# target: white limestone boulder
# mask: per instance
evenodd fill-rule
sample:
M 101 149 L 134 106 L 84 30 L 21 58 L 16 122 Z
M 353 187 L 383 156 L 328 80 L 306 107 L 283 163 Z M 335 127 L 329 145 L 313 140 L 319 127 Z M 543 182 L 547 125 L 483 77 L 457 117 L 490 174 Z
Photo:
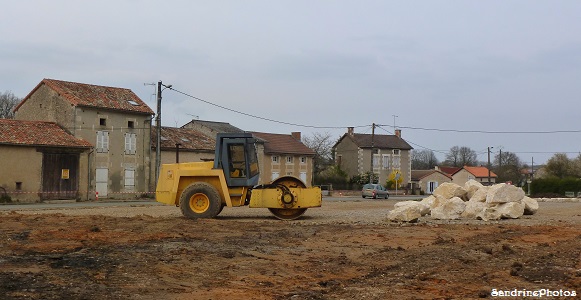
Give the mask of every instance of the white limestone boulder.
M 489 188 L 490 187 L 484 186 L 479 189 L 469 198 L 469 202 L 486 202 L 487 195 Z
M 398 202 L 394 204 L 394 209 L 396 209 L 400 207 L 411 205 L 420 207 L 420 210 L 421 216 L 424 216 L 430 213 L 430 206 L 421 202 L 417 201 L 409 200 L 411 201 L 404 201 Z
M 495 209 L 501 214 L 501 218 L 506 219 L 516 219 L 522 217 L 524 213 L 525 208 L 525 204 L 523 204 L 519 202 L 509 202 L 500 204 Z
M 418 202 L 417 201 L 417 205 L 409 204 L 411 205 L 402 205 L 397 207 L 390 211 L 387 216 L 388 220 L 395 222 L 416 222 L 421 216 L 423 205 Z
M 502 215 L 503 214 L 496 209 L 497 204 L 485 204 L 487 207 L 479 213 L 476 215 L 477 219 L 480 219 L 484 221 L 497 220 L 501 219 Z
M 515 202 L 519 202 L 525 197 L 525 193 L 522 189 L 512 185 L 502 183 L 491 186 L 488 190 L 486 200 L 487 203 L 502 203 Z
M 449 220 L 460 219 L 463 212 L 464 212 L 466 205 L 464 201 L 459 197 L 453 197 L 453 198 L 442 201 L 435 207 L 431 211 L 431 216 L 435 219 L 445 220 Z
M 431 209 L 433 207 L 435 200 L 436 202 L 436 197 L 433 195 L 431 195 L 427 197 L 422 199 L 420 202 L 427 206 Z
M 467 199 L 471 199 L 476 192 L 480 189 L 484 187 L 481 183 L 475 180 L 471 179 L 464 184 L 464 191 L 465 189 L 467 193 L 466 196 Z
M 476 219 L 478 215 L 482 213 L 488 206 L 485 202 L 475 201 L 469 201 L 465 203 L 466 205 L 464 212 L 461 215 L 462 218 L 475 219 Z
M 434 196 L 438 196 L 438 195 L 443 197 L 446 199 L 451 199 L 455 197 L 462 198 L 460 199 L 465 199 L 466 195 L 466 190 L 461 186 L 457 184 L 449 182 L 445 182 L 437 187 L 434 191 L 433 194 Z
M 533 215 L 538 211 L 539 207 L 537 200 L 536 200 L 526 196 L 521 199 L 521 203 L 525 205 L 524 211 L 524 215 Z

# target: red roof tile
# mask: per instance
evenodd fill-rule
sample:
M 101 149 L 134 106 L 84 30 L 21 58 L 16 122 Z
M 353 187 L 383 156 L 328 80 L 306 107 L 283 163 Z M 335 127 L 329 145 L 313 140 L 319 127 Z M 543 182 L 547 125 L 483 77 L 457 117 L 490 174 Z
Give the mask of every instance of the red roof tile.
M 0 144 L 11 145 L 36 146 L 64 147 L 83 148 L 89 148 L 93 145 L 84 140 L 76 138 L 68 133 L 54 122 L 34 121 L 27 121 L 7 119 L 0 119 Z
M 464 169 L 471 173 L 473 175 L 478 178 L 481 178 L 488 177 L 488 168 L 480 166 L 481 167 L 474 167 L 464 166 Z M 497 176 L 494 172 L 490 171 L 490 176 L 493 177 L 497 177 Z
M 153 111 L 134 93 L 130 89 L 113 87 L 102 86 L 49 79 L 43 79 L 21 102 L 15 109 L 15 111 L 40 87 L 44 84 L 58 93 L 75 106 L 79 106 L 111 109 L 137 113 L 153 114 Z
M 439 170 L 447 174 L 452 175 L 456 173 L 457 172 L 463 168 L 458 167 L 454 167 L 438 166 Z
M 256 132 L 252 132 L 253 136 L 265 141 L 265 153 L 269 154 L 273 153 L 284 154 L 314 155 L 316 153 L 311 149 L 309 148 L 300 141 L 292 137 L 292 135 L 279 134 Z

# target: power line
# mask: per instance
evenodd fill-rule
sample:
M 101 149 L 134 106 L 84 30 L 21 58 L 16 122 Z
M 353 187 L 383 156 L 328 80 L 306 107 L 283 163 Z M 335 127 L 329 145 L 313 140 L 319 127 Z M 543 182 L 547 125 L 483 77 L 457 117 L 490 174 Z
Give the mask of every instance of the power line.
M 344 126 L 338 127 L 340 126 L 318 126 L 299 124 L 281 121 L 263 117 L 258 116 L 243 112 L 219 105 L 192 95 L 186 93 L 172 88 L 168 88 L 178 93 L 191 98 L 205 103 L 216 107 L 236 113 L 254 118 L 276 123 L 294 126 L 318 129 L 341 129 L 345 128 Z M 362 125 L 360 126 L 349 126 L 356 128 L 367 127 L 371 125 Z
M 465 130 L 449 129 L 427 128 L 418 127 L 404 126 L 398 126 L 398 128 L 401 128 L 415 130 L 432 131 L 445 132 L 468 133 L 496 134 L 544 134 L 567 133 L 580 133 L 581 130 L 565 130 L 543 131 L 494 131 L 472 130 Z M 386 125 L 389 126 L 391 125 Z

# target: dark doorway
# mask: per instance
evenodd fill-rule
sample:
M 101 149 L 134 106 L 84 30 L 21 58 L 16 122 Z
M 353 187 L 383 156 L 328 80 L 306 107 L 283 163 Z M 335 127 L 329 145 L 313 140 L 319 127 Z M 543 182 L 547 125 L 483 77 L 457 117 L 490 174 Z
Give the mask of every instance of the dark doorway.
M 41 198 L 42 200 L 53 199 L 76 199 L 78 195 L 79 175 L 79 154 L 75 153 L 48 153 L 43 153 L 42 178 L 42 193 Z

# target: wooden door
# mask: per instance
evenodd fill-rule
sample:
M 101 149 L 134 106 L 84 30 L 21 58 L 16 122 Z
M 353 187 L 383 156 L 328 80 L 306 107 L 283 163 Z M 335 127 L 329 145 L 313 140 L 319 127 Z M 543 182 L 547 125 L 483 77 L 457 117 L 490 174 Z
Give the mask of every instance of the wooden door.
M 78 196 L 79 174 L 79 154 L 71 153 L 43 153 L 42 178 L 42 192 L 41 199 L 76 199 Z

